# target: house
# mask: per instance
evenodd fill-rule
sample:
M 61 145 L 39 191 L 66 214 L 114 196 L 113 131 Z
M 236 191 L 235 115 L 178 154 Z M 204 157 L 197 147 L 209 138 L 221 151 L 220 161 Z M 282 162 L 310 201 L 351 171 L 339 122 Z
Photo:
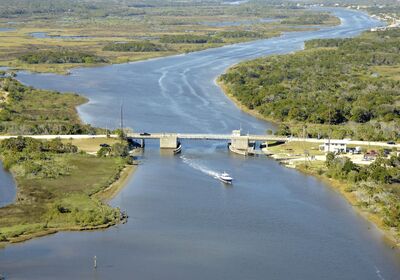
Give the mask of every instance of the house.
M 348 140 L 326 140 L 324 144 L 320 145 L 320 150 L 326 152 L 326 153 L 330 152 L 337 153 L 346 153 Z

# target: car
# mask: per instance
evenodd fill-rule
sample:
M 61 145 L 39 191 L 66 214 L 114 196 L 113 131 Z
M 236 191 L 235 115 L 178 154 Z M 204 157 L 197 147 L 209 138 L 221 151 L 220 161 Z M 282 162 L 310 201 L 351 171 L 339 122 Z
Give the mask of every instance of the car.
M 140 136 L 149 136 L 152 134 L 145 132 L 141 133 L 140 132 Z
M 396 143 L 393 141 L 388 141 L 387 144 L 391 145 L 395 145 Z

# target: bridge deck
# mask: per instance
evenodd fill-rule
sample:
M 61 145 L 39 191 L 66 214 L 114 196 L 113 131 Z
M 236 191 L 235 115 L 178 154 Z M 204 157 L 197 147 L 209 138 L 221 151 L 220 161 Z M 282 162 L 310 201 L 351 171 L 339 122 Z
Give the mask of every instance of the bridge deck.
M 179 139 L 200 140 L 231 140 L 239 137 L 231 134 L 204 134 L 182 133 L 152 133 L 149 135 L 143 135 L 139 133 L 130 133 L 126 136 L 136 139 L 160 139 L 164 137 L 170 137 L 175 136 Z M 303 141 L 313 143 L 323 143 L 327 141 L 327 139 L 304 138 L 288 137 L 282 137 L 271 135 L 246 135 L 240 137 L 246 138 L 250 141 L 294 141 L 299 142 Z M 63 139 L 80 139 L 103 138 L 108 137 L 105 135 L 1 135 L 0 140 L 15 138 L 19 136 L 27 137 L 31 137 L 37 139 L 54 139 L 58 138 Z M 349 145 L 365 145 L 383 147 L 392 147 L 400 148 L 400 144 L 389 144 L 385 142 L 362 141 L 352 140 L 345 142 Z M 117 138 L 117 135 L 110 135 L 110 137 Z M 331 139 L 332 142 L 339 141 L 335 139 Z
M 179 139 L 202 140 L 230 140 L 234 138 L 242 138 L 240 137 L 246 138 L 250 141 L 286 141 L 289 139 L 286 137 L 281 137 L 266 135 L 247 135 L 237 136 L 230 134 L 206 134 L 184 133 L 153 133 L 149 135 L 145 135 L 137 133 L 130 133 L 126 136 L 136 139 L 159 139 L 164 137 L 168 137 L 175 136 Z

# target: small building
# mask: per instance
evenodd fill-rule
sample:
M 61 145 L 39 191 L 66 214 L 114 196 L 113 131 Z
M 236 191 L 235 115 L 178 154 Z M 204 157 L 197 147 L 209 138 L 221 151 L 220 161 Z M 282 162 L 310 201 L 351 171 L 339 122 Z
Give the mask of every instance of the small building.
M 328 140 L 324 142 L 325 143 L 319 146 L 320 150 L 326 152 L 326 153 L 330 152 L 337 153 L 346 153 L 348 140 Z
M 233 130 L 232 132 L 232 136 L 238 137 L 243 136 L 242 130 L 240 129 L 238 130 Z

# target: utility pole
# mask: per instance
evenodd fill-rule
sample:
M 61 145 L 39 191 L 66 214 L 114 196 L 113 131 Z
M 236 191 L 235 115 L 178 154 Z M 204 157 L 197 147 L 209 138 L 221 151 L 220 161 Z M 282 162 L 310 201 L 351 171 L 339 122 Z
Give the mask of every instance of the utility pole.
M 329 105 L 329 112 L 328 110 L 329 114 L 328 112 L 329 116 L 328 131 L 328 153 L 330 153 L 331 137 L 331 131 L 332 133 L 331 128 L 331 105 Z
M 123 122 L 123 104 L 121 101 L 120 110 L 120 128 L 123 132 L 124 123 Z
M 122 143 L 122 139 L 123 141 L 125 137 L 124 128 L 123 112 L 123 104 L 121 100 L 120 111 L 120 123 L 121 137 L 121 141 Z
M 307 163 L 309 155 L 309 151 L 307 150 L 306 149 L 306 140 L 305 142 L 306 136 L 306 127 L 307 129 L 306 125 L 303 125 L 303 142 L 304 158 L 304 163 L 306 167 L 307 165 Z

